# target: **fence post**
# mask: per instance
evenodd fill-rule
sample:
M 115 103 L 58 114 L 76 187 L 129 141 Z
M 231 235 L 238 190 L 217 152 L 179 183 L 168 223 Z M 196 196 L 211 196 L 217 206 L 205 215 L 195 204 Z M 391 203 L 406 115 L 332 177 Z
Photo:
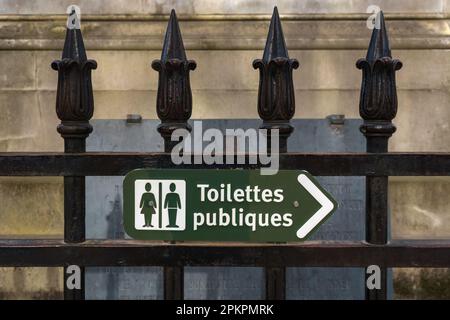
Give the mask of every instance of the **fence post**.
M 383 13 L 380 11 L 377 17 L 380 29 L 374 27 L 366 58 L 357 60 L 356 67 L 362 70 L 362 80 L 359 110 L 364 122 L 360 129 L 367 139 L 367 153 L 388 153 L 388 140 L 396 129 L 392 122 L 397 112 L 397 99 L 395 77 L 395 72 L 402 67 L 402 63 L 398 60 L 392 58 L 387 35 Z M 366 177 L 366 242 L 374 244 L 386 244 L 388 240 L 388 176 L 378 176 L 376 177 Z M 381 288 L 371 290 L 366 287 L 366 299 L 373 300 L 385 300 L 387 296 L 387 268 L 381 268 Z M 366 273 L 366 282 L 368 276 Z
M 298 60 L 289 58 L 277 8 L 275 6 L 270 24 L 269 31 L 262 59 L 258 59 L 254 60 L 253 65 L 254 69 L 259 69 L 260 74 L 260 78 L 258 94 L 258 113 L 263 122 L 259 129 L 268 129 L 267 141 L 269 150 L 271 145 L 271 130 L 275 129 L 279 130 L 280 141 L 279 142 L 279 153 L 287 153 L 287 140 L 293 131 L 293 127 L 290 124 L 290 119 L 294 116 L 295 110 L 295 95 L 292 76 L 292 70 L 299 68 Z M 281 300 L 285 299 L 286 291 L 286 279 L 284 267 L 271 267 L 265 269 L 266 285 L 266 298 L 272 300 Z M 275 150 L 270 150 L 270 152 L 278 152 Z
M 196 65 L 195 61 L 187 59 L 176 15 L 174 10 L 172 10 L 168 24 L 160 60 L 156 60 L 152 62 L 152 68 L 159 72 L 159 76 L 157 98 L 157 113 L 161 123 L 158 127 L 158 131 L 164 139 L 164 152 L 171 152 L 173 147 L 179 141 L 171 141 L 171 134 L 177 129 L 184 129 L 190 131 L 191 127 L 187 122 L 191 116 L 192 110 L 192 96 L 189 77 L 189 71 L 195 69 Z M 164 268 L 164 298 L 168 300 L 179 300 L 183 299 L 184 291 L 184 268 L 180 266 Z
M 69 16 L 64 47 L 61 60 L 54 61 L 51 65 L 53 69 L 58 71 L 58 79 L 56 105 L 57 115 L 61 122 L 56 129 L 64 139 L 64 149 L 66 153 L 78 153 L 85 152 L 85 140 L 92 131 L 92 126 L 88 123 L 93 114 L 94 107 L 91 77 L 91 70 L 96 69 L 97 65 L 95 61 L 87 59 L 79 23 L 79 17 L 72 12 Z M 79 243 L 85 241 L 85 176 L 64 176 L 64 241 L 68 243 Z M 80 277 L 81 287 L 72 289 L 67 287 L 67 265 L 64 269 L 64 299 L 84 300 L 84 267 L 80 266 Z

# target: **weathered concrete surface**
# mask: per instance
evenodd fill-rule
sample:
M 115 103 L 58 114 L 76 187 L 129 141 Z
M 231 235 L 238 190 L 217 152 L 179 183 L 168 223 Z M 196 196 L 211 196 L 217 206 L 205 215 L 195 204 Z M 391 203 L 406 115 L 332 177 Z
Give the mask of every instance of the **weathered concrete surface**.
M 395 238 L 412 239 L 435 239 L 437 238 L 446 239 L 450 238 L 450 218 L 449 205 L 450 183 L 450 177 L 436 177 L 432 178 L 420 177 L 390 177 L 390 188 L 391 209 L 393 213 L 392 225 L 393 235 Z
M 18 268 L 0 268 L 0 300 L 13 299 L 63 299 L 63 295 L 62 291 L 63 287 L 63 274 L 61 268 Z
M 365 13 L 368 5 L 380 5 L 385 11 L 403 13 L 446 13 L 448 0 L 399 0 L 394 1 L 384 0 L 355 0 L 351 1 L 331 0 L 306 0 L 302 1 L 290 0 L 267 1 L 241 0 L 218 0 L 214 1 L 204 0 L 148 0 L 138 1 L 116 0 L 99 0 L 95 1 L 81 0 L 76 3 L 83 8 L 83 12 L 90 14 L 131 14 L 135 13 L 158 14 L 167 14 L 175 6 L 180 13 L 187 14 L 270 14 L 275 4 L 286 14 L 311 13 Z M 1 9 L 0 13 L 9 14 L 58 14 L 65 11 L 68 5 L 72 4 L 72 0 L 63 0 L 56 2 L 49 0 L 39 0 L 32 3 L 26 0 L 2 0 L 0 3 Z
M 302 65 L 293 74 L 295 90 L 360 90 L 361 72 L 355 66 L 355 62 L 360 58 L 365 56 L 365 50 L 289 50 L 290 57 L 298 59 Z M 262 56 L 262 50 L 195 50 L 187 52 L 188 58 L 196 60 L 198 65 L 196 70 L 192 72 L 191 83 L 193 90 L 220 90 L 239 91 L 258 90 L 258 72 L 253 69 L 252 64 L 253 60 Z M 151 91 L 157 90 L 158 74 L 149 67 L 151 61 L 160 57 L 160 51 L 129 50 L 117 51 L 94 51 L 88 51 L 89 58 L 95 59 L 98 63 L 98 69 L 92 72 L 94 89 L 98 91 Z M 397 74 L 397 87 L 401 90 L 446 90 L 450 84 L 450 75 L 444 71 L 450 69 L 450 51 L 444 50 L 429 50 L 425 52 L 421 50 L 393 50 L 394 57 L 402 60 L 404 66 Z M 57 76 L 56 72 L 50 69 L 50 63 L 54 60 L 60 58 L 60 51 L 39 51 L 33 56 L 29 56 L 31 65 L 24 69 L 34 68 L 34 59 L 36 59 L 36 68 L 31 74 L 36 77 L 35 82 L 25 77 L 18 77 L 21 83 L 9 86 L 16 89 L 35 89 L 41 91 L 56 90 Z M 15 56 L 15 52 L 7 51 L 0 51 L 0 58 L 11 64 L 18 63 Z M 355 99 L 354 106 L 357 110 L 359 99 Z M 14 81 L 14 69 L 11 69 L 10 75 Z M 399 101 L 400 111 L 403 104 Z
M 446 177 L 390 177 L 390 193 L 392 232 L 394 238 L 407 239 L 450 239 L 450 212 L 449 208 L 450 178 Z M 395 298 L 400 299 L 450 299 L 450 269 L 422 268 L 399 268 L 395 270 L 394 286 Z
M 396 279 L 394 283 L 394 287 L 397 299 L 443 299 L 447 300 L 450 299 L 450 269 L 430 268 L 423 269 L 421 268 L 405 268 L 396 270 Z
M 450 116 L 450 109 L 446 107 L 450 102 L 449 86 L 450 82 L 450 53 L 446 50 L 430 50 L 425 54 L 419 50 L 398 50 L 393 53 L 404 61 L 405 66 L 398 74 L 399 112 L 395 120 L 398 130 L 391 140 L 390 151 L 446 151 L 450 142 L 450 127 L 446 121 Z M 49 67 L 49 63 L 60 55 L 57 51 L 39 52 L 29 56 L 18 53 L 19 58 L 30 59 L 31 63 L 25 68 L 21 62 L 20 77 L 10 68 L 4 68 L 10 73 L 3 76 L 12 80 L 3 84 L 6 88 L 0 88 L 0 107 L 2 111 L 0 145 L 0 151 L 62 151 L 62 139 L 54 132 L 58 122 L 54 110 L 56 75 Z M 194 51 L 189 53 L 189 57 L 198 60 L 198 68 L 192 75 L 193 98 L 194 103 L 193 118 L 257 118 L 256 106 L 258 74 L 250 67 L 252 59 L 261 55 L 259 51 Z M 331 113 L 344 114 L 348 117 L 358 117 L 359 90 L 361 74 L 354 66 L 356 59 L 365 55 L 363 51 L 355 50 L 323 51 L 319 50 L 299 51 L 293 50 L 290 55 L 301 60 L 302 68 L 294 73 L 297 108 L 295 118 L 322 118 Z M 99 69 L 94 72 L 95 104 L 95 118 L 124 119 L 128 113 L 140 114 L 145 118 L 152 119 L 156 118 L 154 103 L 157 86 L 157 74 L 146 67 L 151 60 L 159 56 L 156 51 L 93 51 L 88 54 L 99 62 Z M 13 66 L 16 62 L 16 51 L 0 51 L 0 61 Z M 435 61 L 440 61 L 438 70 Z
M 183 41 L 187 50 L 263 50 L 266 41 L 269 16 L 222 15 L 194 16 L 185 16 L 178 14 L 183 35 Z M 321 15 L 303 14 L 292 16 L 282 17 L 285 39 L 290 50 L 309 50 L 316 49 L 327 50 L 366 49 L 371 32 L 366 26 L 367 14 L 357 15 Z M 111 51 L 132 50 L 161 50 L 164 35 L 167 24 L 167 16 L 141 15 L 122 16 L 112 15 L 90 16 L 82 16 L 82 30 L 87 50 L 107 50 Z M 0 15 L 0 50 L 59 50 L 63 44 L 66 16 L 31 15 L 24 19 L 20 16 Z M 395 49 L 450 49 L 448 26 L 450 15 L 441 14 L 412 16 L 403 14 L 397 15 L 385 10 L 391 46 Z M 21 23 L 17 24 L 18 19 Z
M 12 178 L 0 177 L 0 201 L 1 205 L 0 214 L 0 238 L 63 238 L 63 189 L 62 178 L 56 177 L 44 177 Z M 62 299 L 62 271 L 58 268 L 0 268 L 0 299 Z
M 86 276 L 85 280 L 88 285 L 85 295 L 86 299 L 93 300 L 148 300 L 163 299 L 163 285 L 162 268 L 158 267 L 90 267 L 86 269 Z
M 0 237 L 9 237 L 13 238 L 20 237 L 28 238 L 33 237 L 58 238 L 63 234 L 63 193 L 62 178 L 57 177 L 47 178 L 39 178 L 35 177 L 25 178 L 12 178 L 2 177 L 0 180 L 0 201 L 1 205 L 0 214 Z

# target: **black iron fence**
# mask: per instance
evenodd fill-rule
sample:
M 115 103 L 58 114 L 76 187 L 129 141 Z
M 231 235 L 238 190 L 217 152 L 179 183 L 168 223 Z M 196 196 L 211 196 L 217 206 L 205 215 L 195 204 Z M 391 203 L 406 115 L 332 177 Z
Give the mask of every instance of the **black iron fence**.
M 69 289 L 65 284 L 64 299 L 84 299 L 84 266 L 164 266 L 164 298 L 169 299 L 183 299 L 184 266 L 257 266 L 265 268 L 267 299 L 285 299 L 285 267 L 365 267 L 376 264 L 382 268 L 382 289 L 366 290 L 366 299 L 386 299 L 386 267 L 450 267 L 450 241 L 388 241 L 388 176 L 450 176 L 450 153 L 388 153 L 388 139 L 396 130 L 392 123 L 397 111 L 395 72 L 403 66 L 400 61 L 392 59 L 383 16 L 380 12 L 380 29 L 374 28 L 366 58 L 358 61 L 356 66 L 363 71 L 359 113 L 364 120 L 361 131 L 367 138 L 367 153 L 337 153 L 323 154 L 287 153 L 287 140 L 293 131 L 290 121 L 295 111 L 292 71 L 300 66 L 297 60 L 289 58 L 278 13 L 275 7 L 263 56 L 252 64 L 260 73 L 258 112 L 263 121 L 261 127 L 267 129 L 278 129 L 280 134 L 280 169 L 304 169 L 317 176 L 366 176 L 366 241 L 314 241 L 292 244 L 190 243 L 147 242 L 128 240 L 85 240 L 85 176 L 121 176 L 136 168 L 174 168 L 169 156 L 172 148 L 171 133 L 178 128 L 190 129 L 188 123 L 192 109 L 192 101 L 189 72 L 195 69 L 197 63 L 187 59 L 175 13 L 171 14 L 160 60 L 154 61 L 151 66 L 160 73 L 156 108 L 162 124 L 157 128 L 165 142 L 165 153 L 85 153 L 85 140 L 93 130 L 89 123 L 94 111 L 91 71 L 97 67 L 96 62 L 87 58 L 80 29 L 68 28 L 61 61 L 52 62 L 52 68 L 58 71 L 58 81 L 56 111 L 61 123 L 57 129 L 65 141 L 65 153 L 0 153 L 0 176 L 64 176 L 64 240 L 0 240 L 0 266 L 61 266 L 77 265 L 81 267 L 82 285 L 80 289 Z M 260 165 L 211 165 L 201 164 L 176 166 L 182 168 L 228 168 L 232 167 L 256 168 Z

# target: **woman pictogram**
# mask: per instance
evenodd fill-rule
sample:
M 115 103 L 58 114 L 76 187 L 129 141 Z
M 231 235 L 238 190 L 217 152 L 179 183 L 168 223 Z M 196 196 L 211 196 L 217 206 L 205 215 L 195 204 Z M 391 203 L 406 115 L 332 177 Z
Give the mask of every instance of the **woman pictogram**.
M 157 203 L 154 194 L 150 192 L 151 190 L 151 185 L 150 183 L 146 183 L 145 188 L 146 192 L 143 193 L 140 202 L 141 214 L 144 214 L 145 221 L 145 225 L 142 227 L 153 227 L 152 222 L 152 215 L 156 213 Z

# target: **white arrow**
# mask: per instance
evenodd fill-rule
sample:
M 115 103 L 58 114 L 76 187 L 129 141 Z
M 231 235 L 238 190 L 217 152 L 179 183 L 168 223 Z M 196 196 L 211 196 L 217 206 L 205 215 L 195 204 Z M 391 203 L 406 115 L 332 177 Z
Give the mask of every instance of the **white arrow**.
M 310 180 L 308 176 L 304 174 L 300 174 L 297 179 L 302 186 L 318 201 L 321 206 L 321 208 L 298 230 L 296 234 L 298 238 L 302 239 L 324 219 L 328 214 L 334 210 L 335 206 L 333 202 Z

